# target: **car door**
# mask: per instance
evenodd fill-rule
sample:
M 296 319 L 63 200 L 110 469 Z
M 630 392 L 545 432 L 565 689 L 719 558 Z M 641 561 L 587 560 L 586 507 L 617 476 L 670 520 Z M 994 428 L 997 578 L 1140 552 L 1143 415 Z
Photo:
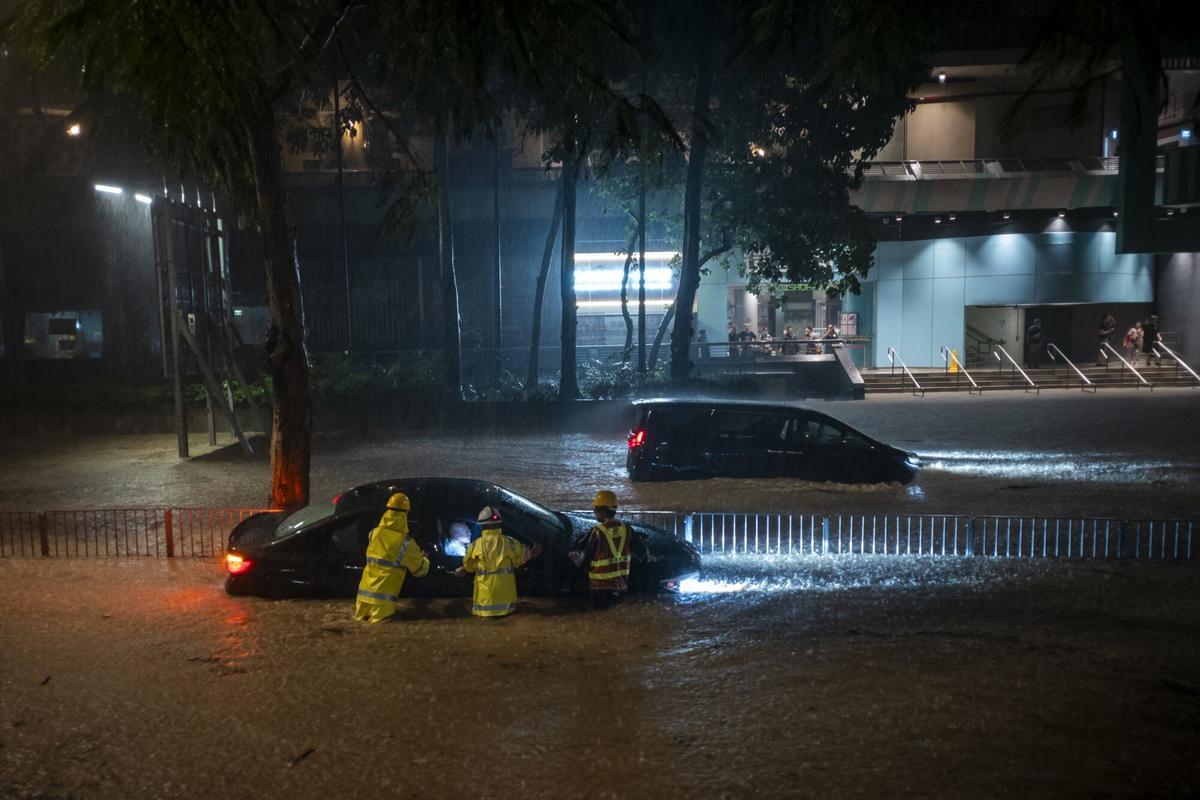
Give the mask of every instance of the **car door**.
M 733 477 L 745 477 L 766 476 L 779 473 L 771 471 L 782 466 L 784 454 L 779 438 L 783 425 L 783 419 L 778 413 L 719 409 L 714 413 L 715 427 L 715 446 L 722 475 Z
M 692 405 L 663 406 L 653 409 L 646 419 L 647 433 L 651 450 L 650 468 L 653 474 L 660 477 L 680 477 L 719 474 L 719 459 L 712 451 L 712 408 Z
M 816 479 L 817 473 L 816 467 L 821 452 L 818 444 L 821 425 L 808 414 L 797 413 L 789 419 L 785 428 L 783 445 L 785 453 L 786 474 L 808 480 Z
M 365 553 L 370 531 L 378 520 L 372 520 L 366 511 L 337 516 L 326 522 L 315 534 L 317 541 L 323 545 L 324 553 L 316 569 L 317 574 L 316 587 L 324 593 L 340 596 L 349 596 L 356 593 L 365 563 Z
M 853 482 L 863 480 L 865 460 L 868 455 L 867 448 L 869 444 L 860 434 L 831 418 L 817 418 L 817 455 L 814 462 L 815 479 L 842 482 Z

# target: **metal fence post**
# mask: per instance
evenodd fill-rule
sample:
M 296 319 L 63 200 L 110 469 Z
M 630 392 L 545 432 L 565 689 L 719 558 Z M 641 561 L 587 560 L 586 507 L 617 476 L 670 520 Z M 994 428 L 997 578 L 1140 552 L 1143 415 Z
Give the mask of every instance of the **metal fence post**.
M 174 549 L 173 524 L 173 510 L 168 508 L 164 510 L 164 526 L 166 553 L 168 558 L 173 558 L 175 554 Z
M 964 556 L 970 557 L 974 555 L 973 539 L 973 535 L 975 527 L 975 518 L 971 517 L 966 520 L 965 525 L 965 529 Z
M 38 511 L 38 530 L 40 545 L 40 549 L 42 557 L 49 557 L 50 553 L 47 518 L 45 512 Z
M 1122 559 L 1131 558 L 1133 550 L 1132 535 L 1132 529 L 1128 520 L 1122 520 L 1118 526 L 1117 537 L 1117 558 Z
M 829 550 L 830 534 L 830 520 L 828 516 L 822 516 L 822 554 L 828 554 Z

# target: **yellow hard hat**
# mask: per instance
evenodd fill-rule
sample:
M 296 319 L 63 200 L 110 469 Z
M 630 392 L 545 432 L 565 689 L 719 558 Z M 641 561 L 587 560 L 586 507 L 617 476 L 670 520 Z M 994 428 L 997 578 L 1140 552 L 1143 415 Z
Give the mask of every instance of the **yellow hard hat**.
M 596 493 L 593 503 L 593 508 L 604 507 L 616 509 L 618 506 L 618 501 L 614 492 L 607 490 L 601 490 Z
M 402 511 L 406 512 L 410 510 L 410 501 L 407 495 L 402 492 L 398 492 L 391 495 L 387 503 L 388 510 L 398 511 Z

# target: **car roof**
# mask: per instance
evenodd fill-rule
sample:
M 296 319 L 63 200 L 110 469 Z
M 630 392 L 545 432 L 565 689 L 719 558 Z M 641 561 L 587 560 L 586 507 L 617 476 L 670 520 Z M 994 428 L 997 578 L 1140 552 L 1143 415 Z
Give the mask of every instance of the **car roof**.
M 469 491 L 485 491 L 504 488 L 483 480 L 447 477 L 399 477 L 358 485 L 347 489 L 344 493 L 354 492 L 359 493 L 370 491 L 387 491 L 394 487 L 406 487 L 414 490 L 438 487 L 446 487 L 456 491 L 464 492 Z
M 747 411 L 752 410 L 760 411 L 787 412 L 804 411 L 816 414 L 822 413 L 801 405 L 781 402 L 775 403 L 759 401 L 718 399 L 689 398 L 685 399 L 655 398 L 634 401 L 633 406 L 641 408 L 670 407 L 684 407 L 724 408 Z

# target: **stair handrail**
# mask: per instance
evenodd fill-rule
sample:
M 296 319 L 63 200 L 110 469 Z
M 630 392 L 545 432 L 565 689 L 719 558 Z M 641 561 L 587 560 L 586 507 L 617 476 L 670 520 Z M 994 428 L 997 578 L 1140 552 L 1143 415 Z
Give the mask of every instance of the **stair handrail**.
M 954 351 L 944 345 L 940 347 L 941 356 L 946 364 L 947 371 L 949 370 L 951 361 L 958 365 L 958 369 L 961 374 L 966 376 L 974 391 L 978 392 L 982 396 L 982 390 L 959 359 Z M 969 395 L 972 391 L 970 388 L 968 391 Z
M 1008 361 L 1014 370 L 1022 376 L 1028 385 L 1025 390 L 1027 393 L 1031 387 L 1040 396 L 1040 388 L 1017 363 L 1002 345 L 996 344 L 992 354 L 1001 364 L 1001 370 L 1003 367 L 1003 361 L 1001 358 L 1001 353 Z
M 985 344 L 988 353 L 991 353 L 993 345 L 1005 343 L 1006 339 L 994 339 L 989 335 L 966 323 L 964 327 L 964 332 L 965 338 L 969 340 L 973 339 L 976 358 L 982 360 Z M 968 353 L 972 346 L 972 342 L 966 341 Z
M 1095 385 L 1061 350 L 1055 343 L 1048 343 L 1047 348 L 1047 352 L 1052 360 L 1057 360 L 1054 355 L 1056 352 L 1060 358 L 1075 372 L 1081 381 L 1081 390 L 1086 392 L 1089 387 L 1095 392 L 1097 388 Z
M 1107 359 L 1109 353 L 1118 359 L 1124 367 L 1128 368 L 1133 375 L 1137 378 L 1140 383 L 1134 386 L 1139 389 L 1142 384 L 1153 390 L 1153 384 L 1146 379 L 1141 373 L 1107 342 L 1101 343 L 1101 353 L 1105 354 Z
M 913 375 L 903 360 L 897 353 L 893 346 L 887 347 L 887 355 L 894 371 L 896 361 L 900 361 L 899 362 L 904 374 L 912 381 L 914 387 L 913 394 L 916 397 L 918 390 L 923 397 L 926 392 Z
M 1156 342 L 1151 346 L 1157 354 L 1160 348 L 1176 362 L 1176 374 L 1180 365 L 1187 372 L 1200 384 L 1200 376 L 1177 354 L 1162 342 Z M 1161 359 L 1161 352 L 1159 356 Z

